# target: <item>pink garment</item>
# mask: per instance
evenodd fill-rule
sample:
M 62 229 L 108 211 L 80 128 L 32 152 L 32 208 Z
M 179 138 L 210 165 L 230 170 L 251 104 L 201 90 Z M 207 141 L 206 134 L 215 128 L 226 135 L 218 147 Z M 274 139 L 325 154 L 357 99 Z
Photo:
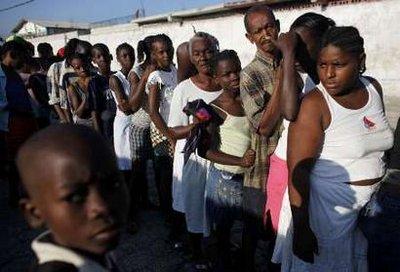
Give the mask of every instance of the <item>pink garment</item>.
M 267 223 L 269 220 L 272 224 L 272 229 L 276 234 L 278 229 L 279 218 L 283 197 L 288 184 L 288 172 L 287 163 L 274 154 L 270 156 L 270 164 L 266 187 L 266 200 L 265 214 L 271 218 L 266 218 Z

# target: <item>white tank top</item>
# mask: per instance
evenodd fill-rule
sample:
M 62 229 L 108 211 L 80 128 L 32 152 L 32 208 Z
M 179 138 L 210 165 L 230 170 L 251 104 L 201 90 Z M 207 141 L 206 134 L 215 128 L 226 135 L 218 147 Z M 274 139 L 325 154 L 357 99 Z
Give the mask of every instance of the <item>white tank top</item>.
M 135 126 L 136 127 L 145 128 L 149 128 L 151 121 L 149 116 L 147 112 L 148 106 L 147 99 L 144 99 L 143 103 L 141 108 L 133 114 L 131 116 L 131 124 Z M 131 69 L 130 73 L 135 73 L 139 79 L 141 78 L 144 72 L 144 71 L 140 65 L 137 65 Z
M 281 137 L 279 138 L 277 146 L 274 152 L 276 156 L 285 161 L 287 160 L 287 148 L 288 134 L 288 130 L 290 123 L 291 122 L 285 119 L 283 121 L 283 130 L 281 134 Z M 303 88 L 300 95 L 302 97 L 315 88 L 316 86 L 312 79 L 305 73 L 299 73 L 299 74 L 303 81 Z
M 121 85 L 123 88 L 123 90 L 122 90 L 127 97 L 129 97 L 130 91 L 130 84 L 128 80 L 125 76 L 121 71 L 119 71 L 114 74 L 117 77 L 121 83 Z M 125 117 L 126 115 L 117 107 L 116 115 L 118 116 Z M 112 92 L 115 102 L 118 103 L 117 100 L 115 93 L 116 92 Z
M 318 89 L 322 94 L 328 106 L 331 116 L 331 121 L 329 126 L 325 131 L 323 143 L 320 153 L 312 172 L 312 179 L 326 179 L 331 182 L 351 182 L 382 177 L 385 173 L 384 152 L 393 146 L 393 133 L 390 127 L 383 109 L 383 105 L 381 97 L 372 84 L 365 77 L 360 77 L 361 82 L 364 84 L 368 93 L 368 102 L 362 108 L 354 110 L 343 107 L 332 98 L 325 89 L 322 84 L 318 84 Z

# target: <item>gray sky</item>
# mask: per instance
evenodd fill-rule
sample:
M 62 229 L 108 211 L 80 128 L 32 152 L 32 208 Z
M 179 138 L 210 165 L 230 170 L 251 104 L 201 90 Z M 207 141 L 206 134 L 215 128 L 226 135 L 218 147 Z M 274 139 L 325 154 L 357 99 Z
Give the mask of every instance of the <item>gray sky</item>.
M 0 35 L 4 37 L 8 35 L 12 28 L 15 27 L 21 18 L 48 20 L 83 22 L 92 22 L 130 15 L 143 6 L 147 16 L 157 14 L 164 13 L 169 11 L 186 9 L 216 4 L 230 1 L 218 0 L 76 0 L 75 0 L 34 0 L 34 1 L 22 6 L 5 11 L 0 12 Z M 0 10 L 21 3 L 28 1 L 26 0 L 0 0 Z

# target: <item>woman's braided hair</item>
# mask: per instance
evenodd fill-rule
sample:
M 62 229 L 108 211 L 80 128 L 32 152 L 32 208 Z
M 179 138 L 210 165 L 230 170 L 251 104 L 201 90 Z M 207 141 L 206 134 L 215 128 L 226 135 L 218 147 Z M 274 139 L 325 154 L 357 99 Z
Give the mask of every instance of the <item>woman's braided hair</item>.
M 357 28 L 350 26 L 345 26 L 343 27 L 332 27 L 326 31 L 321 40 L 320 50 L 328 45 L 332 45 L 339 48 L 344 51 L 348 53 L 353 54 L 357 57 L 365 53 L 364 46 L 364 41 L 362 37 L 361 37 Z M 364 73 L 366 69 L 365 64 L 360 68 L 360 74 Z

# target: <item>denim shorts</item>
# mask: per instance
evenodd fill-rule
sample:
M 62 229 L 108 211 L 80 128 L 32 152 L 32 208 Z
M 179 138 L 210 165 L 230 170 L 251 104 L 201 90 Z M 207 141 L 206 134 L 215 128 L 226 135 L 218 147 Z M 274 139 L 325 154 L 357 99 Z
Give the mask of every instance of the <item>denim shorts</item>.
M 206 188 L 206 210 L 208 221 L 213 225 L 226 225 L 228 228 L 236 220 L 240 220 L 242 216 L 243 188 L 243 175 L 234 174 L 219 170 L 212 166 L 211 166 L 208 174 Z

